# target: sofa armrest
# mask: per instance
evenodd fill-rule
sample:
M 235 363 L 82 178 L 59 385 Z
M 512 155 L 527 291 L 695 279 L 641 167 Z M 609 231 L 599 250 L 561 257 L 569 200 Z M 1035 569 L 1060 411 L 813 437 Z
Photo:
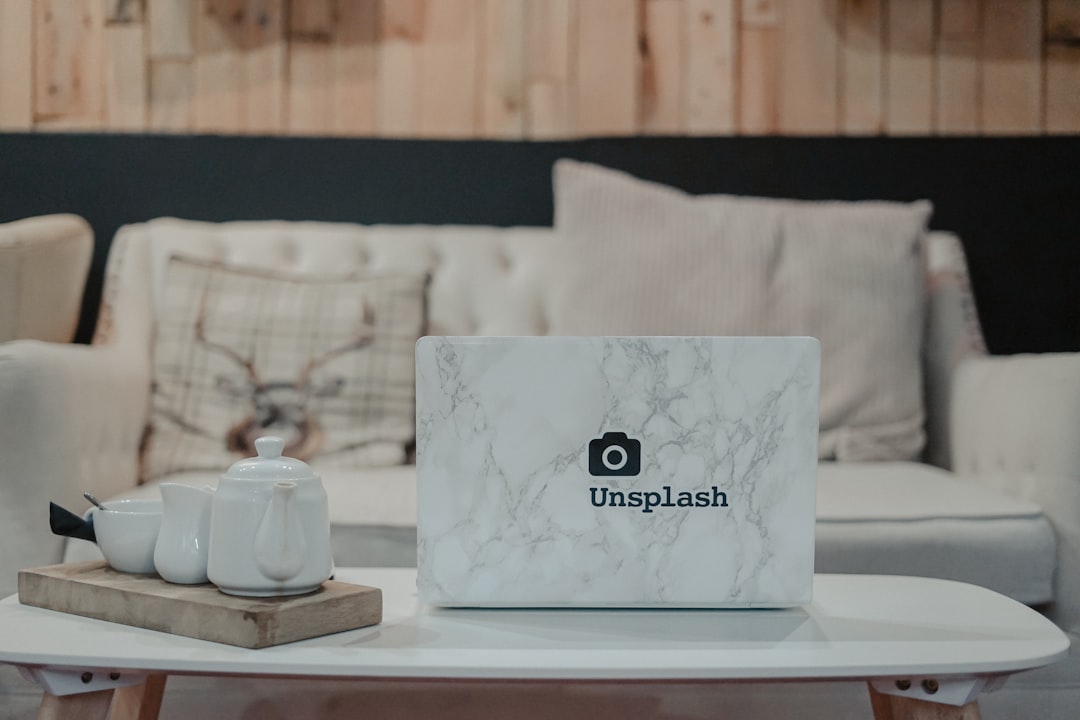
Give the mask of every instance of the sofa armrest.
M 1007 493 L 1028 498 L 1039 504 L 1055 529 L 1058 546 L 1055 603 L 1047 614 L 1063 627 L 1075 632 L 1080 629 L 1080 353 L 976 357 L 963 362 L 957 370 L 951 416 L 953 442 L 952 467 L 959 473 L 972 476 Z
M 61 562 L 63 539 L 51 534 L 48 525 L 48 501 L 53 501 L 76 512 L 85 507 L 84 490 L 104 497 L 137 483 L 138 453 L 149 402 L 149 359 L 130 346 L 113 345 L 95 346 L 57 344 L 27 340 L 0 344 L 0 548 L 0 596 L 14 591 L 19 568 Z

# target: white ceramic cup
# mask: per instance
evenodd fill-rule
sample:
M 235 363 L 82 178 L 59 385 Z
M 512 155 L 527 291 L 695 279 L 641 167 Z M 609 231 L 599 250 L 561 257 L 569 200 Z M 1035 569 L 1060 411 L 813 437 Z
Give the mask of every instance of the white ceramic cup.
M 116 570 L 129 573 L 155 574 L 154 551 L 162 519 L 162 500 L 113 500 L 105 503 L 108 510 L 92 508 L 91 513 L 98 545 L 108 564 Z

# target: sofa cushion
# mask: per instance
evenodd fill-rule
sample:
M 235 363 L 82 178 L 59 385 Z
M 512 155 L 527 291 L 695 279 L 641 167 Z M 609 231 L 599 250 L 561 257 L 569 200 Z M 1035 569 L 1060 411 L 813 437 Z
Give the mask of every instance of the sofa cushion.
M 254 456 L 253 439 L 265 434 L 278 434 L 286 438 L 286 455 L 308 460 L 320 455 L 343 467 L 400 464 L 414 433 L 413 345 L 425 327 L 426 275 L 380 275 L 324 278 L 241 268 L 220 263 L 173 257 L 169 263 L 158 312 L 154 351 L 152 430 L 144 476 L 152 478 L 183 470 L 201 469 L 222 470 L 238 458 Z
M 924 442 L 920 351 L 924 324 L 925 284 L 921 242 L 930 210 L 930 203 L 842 202 L 801 202 L 719 196 L 692 196 L 612 170 L 564 160 L 555 167 L 555 226 L 560 237 L 554 259 L 562 278 L 551 294 L 550 334 L 711 335 L 812 335 L 822 342 L 821 457 L 848 460 L 915 459 Z
M 1051 601 L 1056 551 L 1054 531 L 1042 511 L 1035 503 L 1007 495 L 978 482 L 925 464 L 900 462 L 892 463 L 821 463 L 818 476 L 815 572 L 903 574 L 958 580 L 988 587 L 1029 605 Z

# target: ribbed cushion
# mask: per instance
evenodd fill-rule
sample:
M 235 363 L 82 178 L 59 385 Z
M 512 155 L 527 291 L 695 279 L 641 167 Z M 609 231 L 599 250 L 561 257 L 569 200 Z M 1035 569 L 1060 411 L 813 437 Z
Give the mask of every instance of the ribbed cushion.
M 830 202 L 815 203 L 721 196 L 692 196 L 609 169 L 563 160 L 555 168 L 555 226 L 560 238 L 552 263 L 562 280 L 551 290 L 550 333 L 573 335 L 811 335 L 822 342 L 822 368 L 820 457 L 847 461 L 917 459 L 924 443 L 921 367 L 925 291 L 922 240 L 930 210 L 930 203 Z
M 1041 508 L 1029 501 L 1007 495 L 975 481 L 922 463 L 823 463 L 819 465 L 815 572 L 902 574 L 959 580 L 984 586 L 1029 604 L 1049 602 L 1053 597 L 1052 583 L 1055 569 L 1055 535 Z

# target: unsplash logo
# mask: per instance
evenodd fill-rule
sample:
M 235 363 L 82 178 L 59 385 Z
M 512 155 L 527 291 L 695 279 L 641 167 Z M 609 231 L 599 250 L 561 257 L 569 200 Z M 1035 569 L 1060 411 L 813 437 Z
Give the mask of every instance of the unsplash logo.
M 654 508 L 677 507 L 728 507 L 727 495 L 715 485 L 707 490 L 675 492 L 671 486 L 666 485 L 658 490 L 650 491 L 635 490 L 622 491 L 604 487 L 590 487 L 590 497 L 593 507 L 622 507 L 641 508 L 642 513 L 652 513 Z M 641 466 L 641 441 L 629 438 L 624 432 L 606 432 L 602 437 L 591 440 L 589 444 L 589 474 L 596 477 L 638 476 Z
M 630 439 L 624 432 L 607 432 L 602 437 L 589 441 L 589 474 L 595 476 L 637 476 L 640 472 L 641 441 L 634 439 Z

